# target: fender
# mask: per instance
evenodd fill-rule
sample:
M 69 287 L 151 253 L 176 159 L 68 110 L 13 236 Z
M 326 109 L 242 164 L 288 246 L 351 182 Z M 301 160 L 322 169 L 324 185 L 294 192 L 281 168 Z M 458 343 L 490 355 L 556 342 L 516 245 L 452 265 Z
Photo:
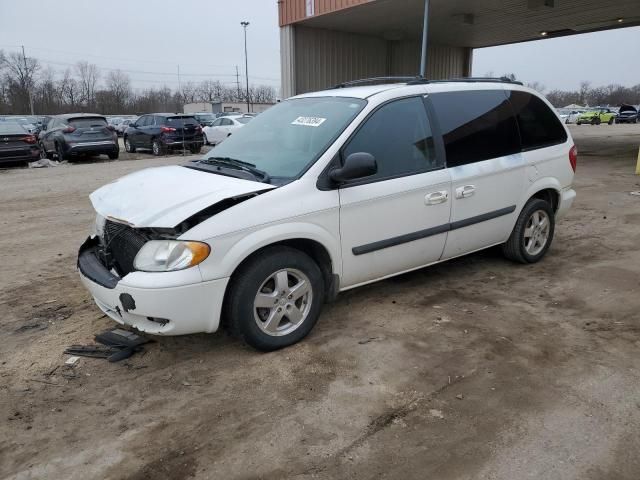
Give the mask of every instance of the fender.
M 226 237 L 217 237 L 207 241 L 212 245 L 212 252 L 216 252 L 216 244 L 229 243 L 229 249 L 221 245 L 221 251 L 227 251 L 223 257 L 214 258 L 215 261 L 205 261 L 200 266 L 204 281 L 220 278 L 230 277 L 241 263 L 249 256 L 262 248 L 278 242 L 295 239 L 305 239 L 314 241 L 322 245 L 327 251 L 331 259 L 333 274 L 342 276 L 342 261 L 339 240 L 324 228 L 314 223 L 300 222 L 288 222 L 264 227 L 249 233 L 244 233 L 240 239 L 238 234 Z

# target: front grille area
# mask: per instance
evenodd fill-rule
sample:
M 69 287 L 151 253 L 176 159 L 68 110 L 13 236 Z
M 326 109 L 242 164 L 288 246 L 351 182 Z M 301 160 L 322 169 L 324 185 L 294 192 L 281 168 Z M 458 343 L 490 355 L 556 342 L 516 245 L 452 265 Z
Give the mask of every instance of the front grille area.
M 112 259 L 113 265 L 121 276 L 126 275 L 134 270 L 134 260 L 137 254 L 148 239 L 143 233 L 129 226 L 107 220 L 104 228 L 103 247 L 105 251 L 105 257 Z

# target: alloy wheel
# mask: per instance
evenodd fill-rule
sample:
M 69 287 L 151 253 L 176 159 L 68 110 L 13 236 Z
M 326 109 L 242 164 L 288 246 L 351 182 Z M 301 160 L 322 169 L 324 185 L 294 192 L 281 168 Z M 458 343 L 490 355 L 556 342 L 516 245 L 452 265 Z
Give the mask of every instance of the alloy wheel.
M 549 239 L 551 221 L 548 215 L 544 210 L 536 210 L 529 218 L 524 233 L 524 247 L 527 253 L 532 256 L 538 255 L 546 246 Z
M 300 270 L 288 268 L 273 273 L 262 283 L 254 299 L 254 319 L 261 331 L 271 336 L 282 336 L 290 334 L 301 326 L 309 315 L 313 300 L 313 294 L 309 278 Z

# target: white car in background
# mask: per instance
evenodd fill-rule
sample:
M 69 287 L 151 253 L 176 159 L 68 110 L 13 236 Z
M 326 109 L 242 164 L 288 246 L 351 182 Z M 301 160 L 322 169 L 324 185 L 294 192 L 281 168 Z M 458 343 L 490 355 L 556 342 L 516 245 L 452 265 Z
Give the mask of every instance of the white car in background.
M 210 144 L 217 145 L 228 137 L 251 121 L 255 117 L 243 115 L 238 115 L 236 116 L 225 116 L 217 119 L 209 126 L 203 128 L 204 141 L 206 145 Z
M 558 109 L 558 114 L 562 121 L 566 124 L 575 124 L 580 114 L 584 112 L 584 110 L 562 109 Z
M 130 124 L 134 123 L 137 119 L 137 117 L 135 118 L 128 118 L 121 121 L 116 127 L 115 125 L 115 130 L 118 135 L 118 136 L 122 136 Z

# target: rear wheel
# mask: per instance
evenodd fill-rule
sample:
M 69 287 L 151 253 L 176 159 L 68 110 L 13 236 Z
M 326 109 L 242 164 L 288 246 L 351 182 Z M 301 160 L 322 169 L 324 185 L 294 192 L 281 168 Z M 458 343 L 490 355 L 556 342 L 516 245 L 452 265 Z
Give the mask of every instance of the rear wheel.
M 282 246 L 274 246 L 266 249 L 243 265 L 234 277 L 230 286 L 225 312 L 232 332 L 240 336 L 250 345 L 259 350 L 268 351 L 276 350 L 293 344 L 303 339 L 315 325 L 319 317 L 324 297 L 324 284 L 322 274 L 317 264 L 306 254 L 296 249 Z
M 125 147 L 125 151 L 128 153 L 135 153 L 136 149 L 130 141 L 131 140 L 127 137 L 125 137 L 124 142 Z
M 114 160 L 118 159 L 119 157 L 119 151 L 117 151 L 108 154 L 109 159 Z
M 66 159 L 64 152 L 64 151 L 61 144 L 56 143 L 55 148 L 56 146 L 56 152 L 58 161 L 62 161 Z
M 593 125 L 600 125 L 601 123 L 601 121 L 599 117 L 594 117 L 593 121 L 592 122 Z
M 552 207 L 544 200 L 532 198 L 525 205 L 508 240 L 503 246 L 503 253 L 510 260 L 521 263 L 536 263 L 546 254 L 552 242 L 555 226 L 555 216 Z
M 608 125 L 613 125 L 614 123 L 614 118 L 612 118 L 608 121 Z
M 152 151 L 155 156 L 160 156 L 165 154 L 165 149 L 161 142 L 157 139 L 152 140 Z
M 192 146 L 194 147 L 190 147 L 190 152 L 193 154 L 197 154 L 201 152 L 201 146 Z

